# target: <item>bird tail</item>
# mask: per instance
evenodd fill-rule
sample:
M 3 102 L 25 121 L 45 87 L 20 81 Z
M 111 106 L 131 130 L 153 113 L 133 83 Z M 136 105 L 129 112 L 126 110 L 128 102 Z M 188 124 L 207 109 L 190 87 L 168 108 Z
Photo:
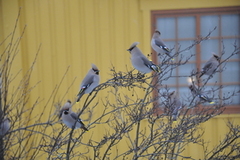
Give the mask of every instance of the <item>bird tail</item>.
M 214 104 L 216 102 L 212 101 L 212 99 L 208 97 L 203 95 L 199 95 L 200 99 L 201 99 L 211 104 Z
M 82 97 L 84 93 L 84 89 L 81 89 L 78 94 L 77 97 L 76 103 L 77 102 L 79 102 L 81 97 Z
M 206 73 L 202 72 L 201 73 L 199 77 L 200 78 Z
M 172 120 L 175 121 L 177 121 L 177 114 L 173 114 L 172 116 Z
M 160 67 L 156 65 L 152 65 L 151 68 L 153 71 L 157 72 L 161 72 Z
M 88 131 L 88 129 L 84 126 L 80 128 L 84 129 L 82 130 Z
M 81 127 L 80 128 L 86 131 L 88 131 L 88 130 L 85 126 L 81 119 L 78 120 L 78 121 L 81 125 Z
M 169 48 L 165 47 L 162 48 L 167 52 L 166 54 L 170 53 L 171 52 Z

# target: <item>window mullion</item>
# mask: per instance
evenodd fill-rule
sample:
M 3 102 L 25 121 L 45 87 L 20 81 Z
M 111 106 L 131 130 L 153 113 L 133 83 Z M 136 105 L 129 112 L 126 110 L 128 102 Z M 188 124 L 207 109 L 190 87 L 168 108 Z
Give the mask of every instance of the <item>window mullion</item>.
M 201 48 L 200 44 L 197 44 L 196 47 L 196 56 L 195 54 L 196 58 L 196 65 L 197 69 L 201 70 Z M 201 18 L 200 20 L 201 16 L 200 15 L 196 15 L 196 35 L 197 37 L 201 36 Z

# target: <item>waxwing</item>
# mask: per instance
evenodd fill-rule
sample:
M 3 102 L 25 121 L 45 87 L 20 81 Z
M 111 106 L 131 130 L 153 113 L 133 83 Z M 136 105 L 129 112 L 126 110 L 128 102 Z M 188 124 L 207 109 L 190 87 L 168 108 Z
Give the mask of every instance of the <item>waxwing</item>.
M 182 109 L 182 104 L 179 98 L 176 94 L 174 90 L 173 92 L 172 92 L 169 94 L 170 102 L 172 110 L 172 120 L 175 121 L 176 121 L 181 109 Z
M 60 115 L 64 124 L 70 128 L 73 128 L 75 126 L 74 130 L 75 129 L 82 128 L 83 130 L 88 131 L 88 130 L 85 126 L 81 119 L 78 116 L 78 115 L 71 110 L 71 102 L 69 99 L 64 105 L 61 110 L 61 114 Z
M 153 63 L 152 61 L 148 60 L 146 56 L 144 55 L 143 54 L 139 48 L 136 46 L 140 43 L 138 42 L 134 42 L 127 51 L 129 51 L 131 54 L 131 62 L 134 68 L 138 70 L 139 71 L 144 74 L 147 73 L 152 72 L 150 71 L 160 72 L 160 67 L 154 64 Z
M 211 103 L 209 104 L 213 104 L 214 103 L 211 98 L 208 97 L 206 92 L 200 90 L 200 88 L 199 90 L 195 84 L 190 84 L 189 86 L 190 92 L 191 90 L 192 95 L 197 97 L 199 101 Z
M 220 63 L 220 57 L 218 55 L 214 54 L 213 55 L 208 61 L 207 61 L 202 69 L 201 73 L 199 77 L 202 77 L 204 75 L 210 75 L 214 74 L 217 68 Z
M 8 118 L 4 118 L 1 123 L 0 126 L 0 136 L 3 136 L 4 135 L 9 131 L 10 127 L 10 119 Z
M 92 64 L 92 68 L 90 69 L 85 77 L 82 82 L 80 86 L 80 88 L 79 92 L 77 96 L 77 102 L 79 102 L 80 98 L 84 95 L 82 94 L 90 93 L 92 92 L 94 88 L 96 88 L 99 84 L 100 79 L 99 72 L 100 72 L 96 65 Z
M 160 37 L 161 34 L 159 30 L 156 29 L 154 33 L 153 34 L 151 42 L 151 47 L 152 45 L 153 50 L 157 52 L 157 54 L 165 54 L 169 56 L 170 58 L 171 56 L 170 57 L 170 52 L 169 48 L 168 48 Z

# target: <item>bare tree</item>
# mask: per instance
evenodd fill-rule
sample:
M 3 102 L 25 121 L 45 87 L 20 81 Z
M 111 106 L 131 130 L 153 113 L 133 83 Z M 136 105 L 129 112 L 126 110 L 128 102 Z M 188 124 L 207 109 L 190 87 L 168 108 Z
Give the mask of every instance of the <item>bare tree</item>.
M 84 121 L 87 125 L 89 132 L 79 129 L 70 129 L 65 126 L 58 117 L 60 109 L 65 102 L 54 100 L 68 71 L 67 69 L 60 82 L 52 92 L 51 97 L 43 97 L 48 99 L 47 104 L 40 106 L 44 109 L 50 104 L 56 113 L 50 113 L 47 120 L 42 119 L 43 113 L 38 114 L 35 118 L 31 119 L 28 115 L 36 112 L 38 106 L 41 102 L 39 97 L 29 109 L 25 107 L 28 103 L 32 90 L 37 87 L 39 82 L 32 86 L 29 86 L 29 81 L 40 50 L 41 46 L 36 50 L 36 57 L 29 69 L 20 80 L 17 87 L 12 88 L 12 84 L 18 77 L 22 71 L 13 74 L 11 69 L 18 51 L 18 47 L 21 42 L 21 38 L 24 34 L 25 26 L 19 39 L 14 37 L 20 15 L 20 11 L 13 31 L 1 45 L 9 40 L 8 44 L 1 55 L 1 77 L 2 81 L 0 99 L 0 123 L 6 116 L 11 119 L 11 128 L 6 134 L 0 137 L 0 159 L 38 159 L 42 157 L 50 159 L 107 159 L 194 159 L 193 157 L 184 155 L 183 152 L 188 144 L 193 143 L 202 147 L 204 151 L 204 159 L 235 159 L 240 157 L 239 151 L 240 147 L 239 141 L 240 131 L 239 125 L 235 125 L 231 122 L 227 123 L 229 132 L 221 142 L 212 150 L 208 150 L 208 145 L 203 138 L 204 130 L 199 125 L 218 115 L 222 114 L 226 106 L 231 103 L 232 97 L 239 95 L 239 91 L 233 91 L 224 97 L 216 96 L 217 91 L 225 86 L 215 87 L 211 89 L 215 103 L 209 107 L 203 106 L 203 102 L 198 100 L 200 94 L 192 94 L 189 89 L 189 94 L 182 97 L 172 97 L 181 99 L 181 107 L 176 108 L 176 100 L 170 98 L 172 90 L 162 83 L 166 81 L 171 77 L 174 77 L 173 70 L 182 65 L 185 65 L 194 54 L 187 57 L 183 57 L 182 53 L 210 38 L 212 31 L 207 35 L 194 41 L 189 47 L 177 50 L 173 57 L 179 57 L 177 61 L 173 61 L 167 56 L 163 57 L 160 65 L 161 73 L 156 73 L 143 75 L 134 70 L 129 70 L 127 66 L 125 71 L 116 71 L 114 65 L 111 67 L 109 75 L 110 79 L 100 85 L 90 94 L 84 96 L 83 105 L 78 112 L 79 117 L 85 117 Z M 192 85 L 198 84 L 197 93 L 202 93 L 211 77 L 210 76 L 202 81 L 199 77 L 199 71 L 194 70 L 188 75 L 183 75 L 195 80 Z M 239 46 L 235 45 L 232 53 L 228 53 L 228 57 L 222 60 L 215 72 L 224 72 L 223 69 L 229 59 L 240 52 Z M 101 92 L 105 92 L 103 100 L 98 98 Z M 65 98 L 72 99 L 76 97 L 67 97 L 68 90 L 66 90 Z M 222 55 L 226 54 L 223 47 Z M 73 83 L 69 85 L 69 89 L 75 81 L 73 78 Z M 102 138 L 96 138 L 95 134 L 96 134 Z M 73 107 L 77 108 L 74 102 Z M 176 118 L 171 117 L 174 114 Z

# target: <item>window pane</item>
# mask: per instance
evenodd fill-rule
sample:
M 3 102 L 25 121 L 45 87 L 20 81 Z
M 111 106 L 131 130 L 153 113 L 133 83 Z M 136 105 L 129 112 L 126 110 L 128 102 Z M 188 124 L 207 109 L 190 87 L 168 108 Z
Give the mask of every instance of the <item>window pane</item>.
M 216 89 L 220 86 L 204 86 L 202 89 L 202 91 L 204 94 L 205 95 L 215 103 L 211 104 L 205 101 L 202 101 L 204 106 L 216 105 L 214 104 L 219 102 L 217 102 L 219 99 L 219 90 L 220 92 L 219 88 L 217 91 Z M 197 98 L 195 99 L 198 101 L 201 99 Z M 215 92 L 214 90 L 215 89 Z
M 173 49 L 171 54 L 173 55 L 174 53 L 176 53 L 176 50 L 175 49 L 176 49 L 175 44 L 176 44 L 175 41 L 165 41 L 166 46 L 170 49 Z M 174 47 L 175 47 L 175 48 Z M 174 49 L 173 48 L 174 48 Z
M 159 96 L 160 94 L 159 100 L 161 108 L 162 109 L 164 109 L 165 105 L 164 104 L 166 101 L 168 97 L 167 98 L 167 94 L 173 92 L 173 91 L 177 91 L 177 88 L 175 87 L 169 87 L 165 88 L 166 87 L 160 89 L 160 93 Z
M 164 39 L 174 39 L 175 37 L 175 24 L 176 26 L 175 22 L 175 18 L 158 18 L 157 21 L 157 28 L 161 33 L 161 38 Z
M 238 85 L 235 85 L 231 86 L 226 86 L 222 89 L 223 93 L 222 94 L 223 98 L 226 98 L 230 96 L 231 97 L 227 102 L 231 104 L 236 104 L 240 104 L 240 101 L 239 94 L 235 95 L 237 96 L 232 96 L 230 95 L 234 92 L 236 92 L 240 90 L 240 86 Z M 231 102 L 232 100 L 232 103 Z
M 196 59 L 196 55 L 195 57 L 196 51 L 196 46 L 195 46 L 189 50 L 187 50 L 181 53 L 182 54 L 178 55 L 183 57 L 183 60 L 185 60 L 189 58 L 191 59 L 188 60 L 192 61 L 195 61 Z M 191 41 L 179 41 L 179 46 L 180 44 L 179 48 L 180 46 L 180 51 L 181 51 L 192 45 L 194 43 Z M 191 57 L 191 55 L 195 55 L 193 56 Z
M 187 97 L 189 97 L 190 93 L 189 95 L 189 91 L 190 91 L 188 87 L 179 87 L 179 97 L 182 103 L 185 103 L 183 102 L 187 101 Z
M 164 70 L 162 74 L 164 74 L 163 78 L 162 79 L 163 84 L 170 85 L 176 84 L 176 77 L 172 77 L 172 76 L 176 76 L 176 69 L 171 69 L 171 67 L 169 67 L 165 70 Z
M 168 42 L 165 41 L 166 46 L 171 50 L 172 50 L 170 54 L 170 55 L 174 55 L 176 52 L 175 41 L 166 41 Z M 162 55 L 158 55 L 158 63 L 159 65 L 162 61 L 162 59 L 167 57 L 168 58 L 167 54 L 160 54 Z
M 181 76 L 177 79 L 179 80 L 179 84 L 188 85 L 189 77 L 187 76 L 190 76 L 192 71 L 195 70 L 196 72 L 196 67 L 195 63 L 191 63 L 193 64 L 185 64 L 181 66 L 178 67 L 178 76 Z
M 214 53 L 218 55 L 220 55 L 219 52 L 220 54 L 219 47 L 219 41 L 217 40 L 210 40 L 212 39 L 205 41 L 201 43 L 201 59 L 202 61 L 206 61 L 210 59 L 212 57 L 212 53 Z
M 223 84 L 225 82 L 240 82 L 240 62 L 227 62 L 226 68 L 222 73 Z
M 200 71 L 207 61 L 211 58 L 213 53 L 222 56 L 222 61 L 232 54 L 236 47 L 240 47 L 240 15 L 237 11 L 229 12 L 229 14 L 220 10 L 214 12 L 205 12 L 206 8 L 204 12 L 194 13 L 169 14 L 165 17 L 159 17 L 157 20 L 157 27 L 162 33 L 162 37 L 169 48 L 175 47 L 171 53 L 176 53 L 177 50 L 182 51 L 175 59 L 174 63 L 181 59 L 183 63 L 190 55 L 195 55 L 190 58 L 188 63 L 174 69 L 171 73 L 166 70 L 165 80 L 162 81 L 162 85 L 170 87 L 170 92 L 174 90 L 178 92 L 180 97 L 183 102 L 187 102 L 187 99 L 192 95 L 188 87 L 190 80 L 189 75 L 190 77 L 192 71 Z M 210 96 L 215 98 L 215 100 L 223 96 L 227 97 L 229 93 L 236 89 L 240 90 L 240 54 L 235 54 L 225 64 L 220 66 L 217 71 L 223 70 L 221 73 L 217 72 L 210 76 L 208 75 L 203 75 L 200 80 L 201 84 L 200 85 L 206 84 L 205 91 L 209 91 L 211 88 L 215 88 L 222 86 L 225 88 L 210 93 Z M 189 50 L 183 51 L 183 50 L 190 46 L 199 35 L 203 37 L 210 33 L 216 26 L 217 28 L 211 34 L 209 39 L 202 42 Z M 229 104 L 225 105 L 240 104 L 240 100 L 239 96 L 231 96 L 232 100 L 228 100 Z M 204 103 L 203 105 L 209 106 L 209 103 Z M 160 63 L 162 59 L 158 58 Z M 195 76 L 194 78 L 195 82 L 197 81 Z
M 223 42 L 225 54 L 222 55 L 222 59 L 224 59 L 230 56 L 230 54 L 232 54 L 235 48 L 234 49 L 234 45 L 240 46 L 240 42 L 239 39 L 223 39 Z M 235 54 L 237 55 L 235 55 L 230 59 L 240 59 L 240 54 Z
M 209 80 L 208 79 L 207 85 L 213 84 L 211 85 L 213 85 L 220 82 L 220 74 L 221 73 L 217 72 L 216 73 L 215 72 Z M 205 82 L 209 77 L 209 75 L 204 75 L 200 78 Z M 201 66 L 203 67 L 204 66 L 203 62 Z
M 206 36 L 210 31 L 214 29 L 214 27 L 218 27 L 217 28 L 213 33 L 212 31 L 211 37 L 214 36 L 218 36 L 219 34 L 218 35 L 219 31 L 219 16 L 217 15 L 211 15 L 207 16 L 201 16 L 201 34 L 202 36 Z
M 239 26 L 240 28 L 239 22 L 240 24 L 239 19 L 239 15 L 222 15 L 221 18 L 221 28 L 222 36 L 234 36 L 239 35 Z
M 196 36 L 195 32 L 196 34 L 196 26 L 195 19 L 197 18 L 193 17 L 179 17 L 178 20 L 178 38 L 194 38 L 194 40 Z

